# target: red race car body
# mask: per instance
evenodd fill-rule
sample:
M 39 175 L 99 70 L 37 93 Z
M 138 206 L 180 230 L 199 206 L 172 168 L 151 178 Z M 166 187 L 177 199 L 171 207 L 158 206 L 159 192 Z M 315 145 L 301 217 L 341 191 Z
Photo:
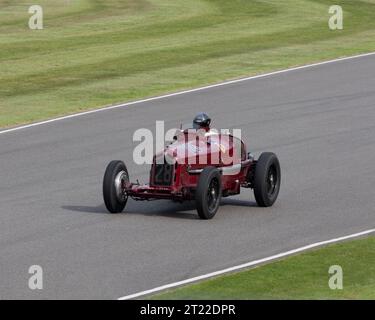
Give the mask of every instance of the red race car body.
M 247 152 L 244 142 L 240 139 L 228 133 L 223 133 L 200 131 L 180 130 L 174 138 L 174 142 L 166 146 L 164 150 L 153 157 L 150 173 L 149 183 L 142 185 L 130 181 L 126 166 L 122 161 L 112 161 L 108 166 L 104 177 L 103 188 L 104 199 L 107 209 L 111 212 L 120 212 L 124 209 L 128 197 L 138 200 L 169 199 L 177 201 L 196 200 L 199 216 L 204 219 L 210 219 L 215 215 L 219 205 L 221 197 L 235 195 L 240 193 L 241 188 L 253 188 L 257 202 L 260 206 L 271 206 L 275 201 L 279 192 L 280 182 L 280 166 L 277 157 L 272 153 L 263 153 L 259 159 L 255 160 L 251 153 Z

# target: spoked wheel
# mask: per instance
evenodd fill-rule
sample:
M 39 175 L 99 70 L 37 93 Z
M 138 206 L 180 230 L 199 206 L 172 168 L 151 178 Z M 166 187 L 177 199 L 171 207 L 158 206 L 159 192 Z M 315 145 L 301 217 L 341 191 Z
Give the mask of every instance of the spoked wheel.
M 268 197 L 272 197 L 275 193 L 276 189 L 278 185 L 278 177 L 277 170 L 274 164 L 269 168 L 269 170 L 267 176 L 267 193 Z
M 218 203 L 219 189 L 219 182 L 217 178 L 211 180 L 209 187 L 207 191 L 207 200 L 208 210 L 212 212 L 216 208 Z
M 257 204 L 262 207 L 267 207 L 272 206 L 277 199 L 280 187 L 281 178 L 279 161 L 275 154 L 267 152 L 266 153 L 262 153 L 256 164 L 254 179 L 254 193 L 256 200 Z
M 217 168 L 213 167 L 206 167 L 200 175 L 196 192 L 196 203 L 198 214 L 201 219 L 210 219 L 214 217 L 219 207 L 222 193 L 221 184 L 221 177 L 220 173 Z
M 122 212 L 126 205 L 128 197 L 125 191 L 125 187 L 129 184 L 129 177 L 127 169 L 125 165 L 122 161 L 115 160 L 109 163 L 106 170 L 103 181 L 103 196 L 105 205 L 109 212 L 114 213 L 118 213 Z

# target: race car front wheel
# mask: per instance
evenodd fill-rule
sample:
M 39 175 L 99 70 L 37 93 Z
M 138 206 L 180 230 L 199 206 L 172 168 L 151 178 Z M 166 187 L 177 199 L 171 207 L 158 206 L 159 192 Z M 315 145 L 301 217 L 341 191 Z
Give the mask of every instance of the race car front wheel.
M 257 204 L 262 207 L 267 207 L 272 206 L 277 199 L 280 187 L 281 178 L 279 161 L 277 157 L 274 153 L 266 152 L 261 154 L 256 164 L 255 173 L 253 182 L 254 188 L 254 193 Z
M 207 167 L 203 169 L 200 175 L 196 192 L 196 205 L 199 217 L 202 219 L 212 219 L 215 215 L 219 207 L 222 193 L 221 184 L 221 175 L 217 168 L 213 167 Z
M 107 209 L 110 213 L 118 213 L 122 212 L 126 205 L 128 197 L 123 187 L 129 183 L 129 177 L 127 169 L 125 164 L 121 161 L 116 160 L 110 162 L 106 169 L 103 181 L 103 196 L 105 205 Z

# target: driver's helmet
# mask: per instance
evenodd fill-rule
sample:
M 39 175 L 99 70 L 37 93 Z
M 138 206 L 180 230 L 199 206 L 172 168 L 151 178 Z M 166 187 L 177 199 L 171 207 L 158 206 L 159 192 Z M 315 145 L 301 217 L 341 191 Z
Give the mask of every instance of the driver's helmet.
M 196 115 L 193 121 L 193 128 L 196 129 L 204 129 L 209 130 L 211 121 L 210 117 L 205 113 L 200 113 Z

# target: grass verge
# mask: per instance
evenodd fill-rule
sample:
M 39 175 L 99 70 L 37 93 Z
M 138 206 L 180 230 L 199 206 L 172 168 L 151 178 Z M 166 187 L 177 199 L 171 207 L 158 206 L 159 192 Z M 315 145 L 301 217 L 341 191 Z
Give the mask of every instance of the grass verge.
M 44 30 L 32 30 L 28 29 L 28 5 L 22 0 L 0 0 L 0 127 L 12 126 L 95 108 L 102 106 L 208 84 L 221 81 L 333 58 L 375 51 L 375 0 L 313 0 L 187 0 L 78 0 L 74 1 L 38 0 L 44 11 Z M 344 12 L 344 30 L 331 31 L 328 27 L 328 9 L 331 4 L 342 5 Z
M 252 269 L 215 278 L 195 284 L 168 291 L 151 297 L 153 299 L 375 299 L 375 235 L 367 238 L 332 245 L 291 257 Z M 328 272 L 331 265 L 340 265 L 343 271 L 343 290 L 330 290 L 328 283 L 331 276 Z

